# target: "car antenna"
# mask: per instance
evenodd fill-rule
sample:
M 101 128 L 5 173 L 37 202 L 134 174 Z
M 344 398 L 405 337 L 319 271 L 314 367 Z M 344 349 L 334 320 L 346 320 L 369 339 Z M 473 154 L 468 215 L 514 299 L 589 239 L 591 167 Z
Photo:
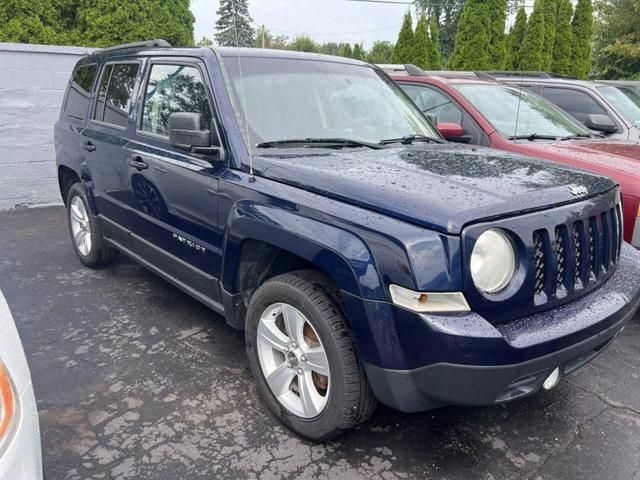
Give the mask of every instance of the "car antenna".
M 514 138 L 515 139 L 517 138 L 518 134 L 519 118 L 521 102 L 523 87 L 524 73 L 525 72 L 521 71 L 521 81 L 519 85 L 518 103 L 517 108 L 515 125 Z
M 244 80 L 242 70 L 242 63 L 240 57 L 239 34 L 238 36 L 237 19 L 238 13 L 236 0 L 232 0 L 232 4 L 234 13 L 233 20 L 236 48 L 238 66 L 240 78 L 240 89 L 239 93 L 243 111 L 248 154 L 249 158 L 249 182 L 253 184 L 256 180 L 253 168 L 253 157 L 251 145 L 250 132 L 248 121 L 246 102 L 246 97 L 244 85 Z

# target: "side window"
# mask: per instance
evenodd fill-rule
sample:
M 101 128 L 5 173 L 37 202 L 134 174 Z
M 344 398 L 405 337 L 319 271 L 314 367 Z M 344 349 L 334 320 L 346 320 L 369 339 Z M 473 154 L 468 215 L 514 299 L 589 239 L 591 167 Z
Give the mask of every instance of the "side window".
M 212 114 L 205 86 L 200 72 L 196 67 L 183 65 L 176 65 L 154 64 L 151 69 L 145 92 L 143 109 L 142 113 L 141 130 L 147 132 L 167 137 L 169 133 L 169 118 L 172 113 L 183 112 L 198 113 L 202 115 L 204 128 L 208 128 L 212 119 Z
M 139 64 L 135 63 L 124 63 L 122 64 L 110 64 L 105 67 L 101 78 L 96 105 L 93 118 L 96 120 L 118 126 L 126 127 L 130 108 L 133 97 L 133 93 L 139 68 Z
M 97 65 L 86 65 L 78 67 L 74 70 L 71 83 L 67 95 L 64 111 L 66 115 L 79 119 L 84 120 L 86 117 L 90 101 L 91 90 L 97 73 Z
M 415 85 L 403 84 L 401 86 L 414 102 L 425 114 L 429 114 L 435 116 L 439 122 L 452 122 L 462 124 L 462 110 L 446 96 L 436 90 L 429 87 Z
M 472 117 L 447 95 L 433 87 L 422 85 L 401 84 L 401 88 L 409 95 L 416 104 L 425 114 L 435 116 L 437 123 L 457 123 L 463 127 L 463 136 L 459 141 L 463 143 L 468 143 L 478 145 L 485 144 L 485 138 L 483 130 Z
M 586 93 L 570 89 L 563 88 L 545 87 L 541 95 L 570 114 L 579 121 L 584 123 L 588 115 L 593 114 L 607 114 L 606 110 L 594 99 Z

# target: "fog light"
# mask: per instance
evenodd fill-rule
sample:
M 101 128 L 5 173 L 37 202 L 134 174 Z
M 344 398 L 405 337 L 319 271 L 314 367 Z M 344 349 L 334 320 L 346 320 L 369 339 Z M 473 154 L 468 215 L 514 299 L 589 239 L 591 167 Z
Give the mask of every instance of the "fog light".
M 560 379 L 560 371 L 559 367 L 556 367 L 552 372 L 546 379 L 543 384 L 543 388 L 546 390 L 550 390 L 554 388 L 558 383 Z

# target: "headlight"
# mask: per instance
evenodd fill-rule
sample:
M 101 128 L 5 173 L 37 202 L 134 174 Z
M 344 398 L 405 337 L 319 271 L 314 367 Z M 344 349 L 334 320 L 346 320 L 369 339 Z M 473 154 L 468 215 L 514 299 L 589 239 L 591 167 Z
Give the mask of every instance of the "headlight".
M 17 400 L 10 377 L 3 363 L 0 360 L 0 448 L 6 438 L 10 435 L 13 425 L 17 407 Z
M 474 284 L 481 292 L 490 294 L 497 293 L 505 289 L 511 281 L 516 271 L 516 257 L 513 245 L 505 233 L 496 229 L 491 229 L 484 232 L 477 240 L 472 252 L 470 264 L 471 274 Z

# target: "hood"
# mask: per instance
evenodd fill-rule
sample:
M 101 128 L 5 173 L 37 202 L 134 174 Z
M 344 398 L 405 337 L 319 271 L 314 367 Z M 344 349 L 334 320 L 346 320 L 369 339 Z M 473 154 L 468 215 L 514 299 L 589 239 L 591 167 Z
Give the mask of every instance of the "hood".
M 617 178 L 617 172 L 640 177 L 640 144 L 613 140 L 570 140 L 566 141 L 544 142 L 518 142 L 521 151 L 535 156 L 542 155 L 552 160 L 554 156 L 560 155 L 574 166 L 588 169 Z
M 452 144 L 415 144 L 407 147 L 376 150 L 364 149 L 335 151 L 319 150 L 284 150 L 255 157 L 254 168 L 260 176 L 281 182 L 443 232 L 457 234 L 468 223 L 530 211 L 582 200 L 612 188 L 615 184 L 609 179 L 522 156 L 484 148 Z M 569 187 L 585 187 L 583 194 Z

